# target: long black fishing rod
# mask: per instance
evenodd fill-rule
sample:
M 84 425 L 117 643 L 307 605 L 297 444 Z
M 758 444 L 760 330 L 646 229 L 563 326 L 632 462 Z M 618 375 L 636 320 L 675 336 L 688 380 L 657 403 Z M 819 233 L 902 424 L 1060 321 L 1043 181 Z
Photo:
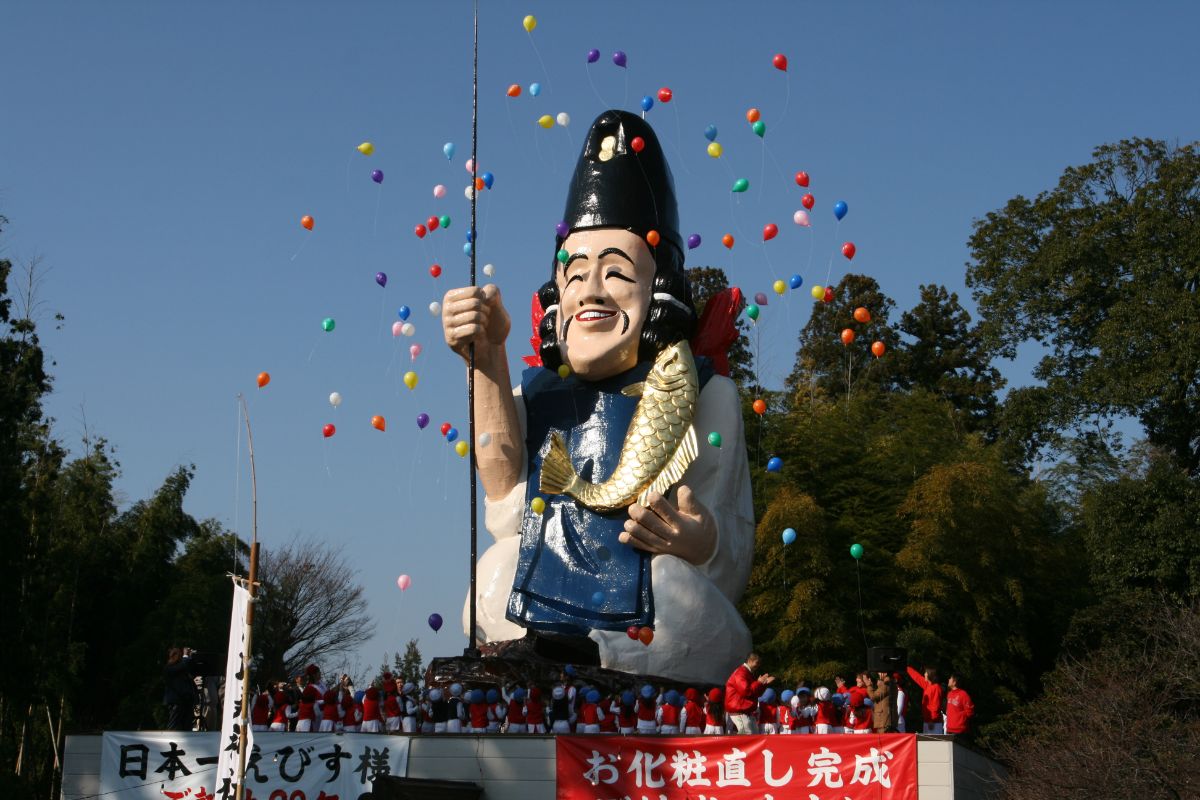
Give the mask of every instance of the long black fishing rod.
M 478 647 L 476 622 L 477 542 L 476 418 L 474 404 L 475 370 L 475 346 L 473 341 L 468 347 L 468 387 L 470 463 L 468 475 L 470 487 L 470 570 L 469 593 L 469 643 L 463 654 L 469 657 L 477 657 L 481 654 Z M 477 155 L 478 83 L 478 0 L 474 1 L 473 77 L 471 160 L 470 284 L 476 287 L 476 253 L 478 246 L 478 234 L 476 226 L 478 160 Z

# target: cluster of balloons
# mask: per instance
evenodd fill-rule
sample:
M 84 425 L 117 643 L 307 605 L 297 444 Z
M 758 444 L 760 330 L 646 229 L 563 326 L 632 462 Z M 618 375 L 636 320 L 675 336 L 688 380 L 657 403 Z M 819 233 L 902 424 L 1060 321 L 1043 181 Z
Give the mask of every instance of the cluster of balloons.
M 864 307 L 859 307 L 853 310 L 853 317 L 855 321 L 861 324 L 867 324 L 871 322 L 872 318 L 868 309 Z M 853 328 L 847 327 L 842 330 L 840 337 L 841 341 L 844 346 L 850 346 L 856 339 L 856 333 Z M 881 341 L 876 340 L 871 346 L 871 351 L 875 358 L 879 358 L 883 356 L 886 351 L 886 345 Z
M 745 116 L 754 133 L 762 139 L 765 135 L 766 127 L 765 123 L 761 118 L 761 113 L 759 109 L 753 107 L 748 109 Z
M 654 633 L 653 629 L 647 626 L 628 626 L 626 633 L 631 640 L 640 641 L 644 646 L 649 646 L 654 638 Z
M 659 102 L 668 103 L 673 99 L 673 91 L 668 87 L 663 87 L 658 90 L 657 95 Z M 654 96 L 646 95 L 641 98 L 640 104 L 643 112 L 647 112 L 651 110 L 655 103 Z
M 431 215 L 427 219 L 424 224 L 417 224 L 414 228 L 414 232 L 417 237 L 422 239 L 429 233 L 440 228 L 444 229 L 449 227 L 451 223 L 451 218 L 447 215 Z

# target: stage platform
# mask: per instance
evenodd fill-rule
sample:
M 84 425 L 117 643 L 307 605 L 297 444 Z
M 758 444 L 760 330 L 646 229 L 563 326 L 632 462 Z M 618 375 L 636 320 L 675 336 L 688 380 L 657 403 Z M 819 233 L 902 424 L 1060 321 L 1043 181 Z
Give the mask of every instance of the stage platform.
M 556 748 L 554 735 L 412 735 L 408 754 L 407 777 L 474 782 L 483 787 L 483 800 L 556 800 Z M 946 737 L 916 736 L 918 800 L 985 800 L 997 794 L 997 775 L 1003 775 L 1003 767 Z M 61 800 L 84 800 L 100 793 L 102 735 L 66 737 Z M 368 735 L 352 734 L 345 737 L 359 741 L 375 738 Z M 735 744 L 739 737 L 705 737 Z M 805 736 L 809 741 L 835 737 Z M 668 742 L 670 737 L 654 737 Z M 613 736 L 595 738 L 613 740 Z

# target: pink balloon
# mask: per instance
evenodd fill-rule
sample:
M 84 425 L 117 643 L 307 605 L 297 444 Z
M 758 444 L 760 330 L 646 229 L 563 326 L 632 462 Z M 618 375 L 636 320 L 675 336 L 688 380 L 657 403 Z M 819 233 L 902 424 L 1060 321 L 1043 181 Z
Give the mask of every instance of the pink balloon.
M 802 209 L 796 211 L 793 216 L 793 220 L 795 224 L 806 227 L 810 227 L 810 221 L 808 212 Z
M 392 326 L 392 334 L 394 337 L 398 337 L 402 335 L 403 327 L 403 323 L 399 321 L 395 321 Z
M 446 186 L 439 184 L 433 188 L 433 196 L 438 199 L 442 198 L 446 195 L 447 191 Z
M 413 343 L 409 349 L 411 360 L 415 361 L 416 358 L 421 354 L 422 350 L 422 346 L 418 343 Z
M 411 579 L 409 575 L 403 574 L 397 578 L 397 585 L 399 589 L 403 591 L 410 587 L 411 583 Z
M 474 163 L 473 159 L 467 159 L 464 166 L 466 170 L 469 174 L 474 174 Z

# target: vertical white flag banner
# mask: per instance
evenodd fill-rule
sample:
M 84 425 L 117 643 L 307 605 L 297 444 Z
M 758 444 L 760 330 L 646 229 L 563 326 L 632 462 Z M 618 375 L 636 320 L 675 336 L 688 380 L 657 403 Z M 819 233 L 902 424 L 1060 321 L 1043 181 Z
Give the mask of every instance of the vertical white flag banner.
M 246 652 L 246 612 L 249 601 L 249 591 L 234 578 L 234 593 L 226 667 L 218 768 L 213 793 L 224 796 L 231 796 L 228 790 L 238 782 L 240 737 L 245 735 L 247 753 L 254 747 L 249 725 L 244 725 L 242 704 L 243 684 L 246 677 L 244 670 L 243 657 Z

